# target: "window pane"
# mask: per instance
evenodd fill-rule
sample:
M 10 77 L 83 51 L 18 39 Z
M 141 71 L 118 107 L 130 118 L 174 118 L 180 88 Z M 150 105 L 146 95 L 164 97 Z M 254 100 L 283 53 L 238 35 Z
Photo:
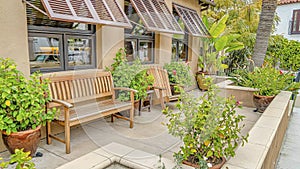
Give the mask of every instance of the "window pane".
M 153 62 L 152 57 L 152 53 L 153 43 L 151 42 L 140 42 L 139 44 L 139 48 L 138 52 L 140 60 L 145 63 L 149 62 Z
M 177 59 L 177 42 L 179 42 L 173 39 L 172 42 L 172 54 L 171 59 L 172 61 L 176 61 Z
M 136 41 L 132 40 L 127 40 L 125 41 L 126 57 L 129 62 L 135 61 L 134 60 L 136 56 L 136 50 L 137 46 Z
M 59 38 L 55 37 L 29 37 L 30 57 L 30 66 L 32 69 L 37 68 L 60 68 L 61 66 L 60 57 L 60 53 L 61 53 L 59 48 L 60 44 L 60 42 Z
M 180 41 L 178 43 L 178 54 L 179 60 L 186 61 L 187 61 L 187 45 L 184 43 Z
M 85 38 L 68 38 L 68 64 L 69 68 L 71 66 L 89 65 L 93 64 L 91 63 L 92 59 L 92 44 L 91 39 Z

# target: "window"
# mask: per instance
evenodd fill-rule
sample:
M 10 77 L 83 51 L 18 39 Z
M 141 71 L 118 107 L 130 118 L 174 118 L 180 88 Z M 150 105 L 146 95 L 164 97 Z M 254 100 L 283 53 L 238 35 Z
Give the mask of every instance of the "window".
M 300 34 L 300 9 L 296 10 L 294 10 L 293 13 L 293 17 L 291 27 L 292 25 L 291 34 Z
M 185 26 L 182 20 L 179 16 L 175 9 L 173 11 L 173 15 L 174 15 L 181 28 L 184 30 L 186 30 L 185 33 L 184 35 L 176 34 L 173 35 L 172 42 L 172 61 L 188 61 L 188 36 L 189 36 L 186 32 L 187 31 Z
M 206 37 L 210 34 L 209 33 L 207 29 L 203 23 L 201 19 L 195 10 L 173 3 L 173 5 L 178 15 L 182 20 L 187 29 L 192 36 Z
M 127 16 L 132 23 L 133 24 L 133 28 L 129 29 L 125 29 L 125 42 L 126 56 L 128 61 L 131 62 L 135 60 L 135 59 L 139 59 L 144 63 L 154 63 L 154 32 L 149 32 L 145 27 L 142 21 L 130 2 L 129 0 L 125 0 L 125 12 Z
M 31 72 L 37 71 L 48 72 L 70 70 L 75 69 L 79 69 L 96 68 L 95 40 L 95 29 L 93 25 L 80 23 L 67 22 L 51 20 L 45 15 L 43 13 L 28 5 L 27 4 L 26 13 L 27 11 L 28 37 L 29 46 L 30 64 Z M 32 0 L 31 2 L 40 9 L 44 11 L 44 8 L 40 1 L 36 0 Z

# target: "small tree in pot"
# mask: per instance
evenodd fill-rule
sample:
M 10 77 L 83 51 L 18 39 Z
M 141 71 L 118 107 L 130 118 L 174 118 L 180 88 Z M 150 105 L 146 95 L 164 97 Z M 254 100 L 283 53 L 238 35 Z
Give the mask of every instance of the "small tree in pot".
M 37 73 L 32 74 L 28 80 L 23 74 L 23 73 L 16 69 L 16 64 L 12 60 L 0 58 L 0 130 L 2 130 L 2 136 L 4 143 L 11 153 L 13 154 L 15 149 L 20 149 L 24 148 L 24 151 L 30 151 L 32 156 L 35 153 L 41 136 L 40 131 L 41 125 L 45 125 L 47 121 L 54 119 L 56 110 L 54 109 L 46 111 L 45 106 L 50 99 L 51 98 L 44 94 L 49 93 L 47 81 L 40 82 L 40 75 Z M 32 134 L 33 132 L 37 134 Z
M 244 143 L 247 139 L 248 136 L 241 136 L 241 129 L 245 126 L 240 126 L 240 122 L 244 119 L 244 116 L 238 115 L 236 113 L 236 107 L 239 107 L 239 103 L 235 101 L 232 97 L 227 98 L 223 98 L 217 95 L 216 87 L 212 83 L 212 78 L 207 79 L 209 86 L 208 91 L 203 96 L 196 98 L 186 93 L 182 92 L 180 100 L 176 105 L 179 111 L 174 112 L 168 109 L 163 110 L 169 119 L 169 123 L 167 125 L 170 133 L 173 135 L 181 138 L 184 144 L 180 147 L 180 151 L 174 154 L 174 156 L 178 164 L 185 163 L 190 164 L 195 167 L 203 169 L 210 167 L 213 165 L 221 163 L 225 164 L 225 158 L 235 155 L 235 149 L 239 143 Z

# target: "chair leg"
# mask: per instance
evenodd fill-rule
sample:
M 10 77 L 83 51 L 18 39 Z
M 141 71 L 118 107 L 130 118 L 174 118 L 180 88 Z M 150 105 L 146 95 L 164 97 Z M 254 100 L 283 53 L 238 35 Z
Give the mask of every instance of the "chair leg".
M 51 122 L 47 122 L 46 125 L 46 130 L 47 144 L 51 144 L 52 142 L 52 140 L 50 136 L 51 134 Z
M 133 106 L 130 110 L 130 128 L 133 128 L 133 121 L 134 113 L 134 109 Z
M 111 121 L 113 124 L 114 120 L 114 115 L 112 113 L 111 117 Z

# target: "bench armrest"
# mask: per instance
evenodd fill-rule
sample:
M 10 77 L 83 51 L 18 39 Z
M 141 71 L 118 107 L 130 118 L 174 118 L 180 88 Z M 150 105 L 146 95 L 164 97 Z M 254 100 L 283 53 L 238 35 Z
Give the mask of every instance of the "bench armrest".
M 72 108 L 73 106 L 73 105 L 65 101 L 56 99 L 52 99 L 51 101 L 55 103 L 61 104 L 62 105 L 67 108 Z
M 114 90 L 125 90 L 130 91 L 136 93 L 139 91 L 129 88 L 123 87 L 115 87 Z

